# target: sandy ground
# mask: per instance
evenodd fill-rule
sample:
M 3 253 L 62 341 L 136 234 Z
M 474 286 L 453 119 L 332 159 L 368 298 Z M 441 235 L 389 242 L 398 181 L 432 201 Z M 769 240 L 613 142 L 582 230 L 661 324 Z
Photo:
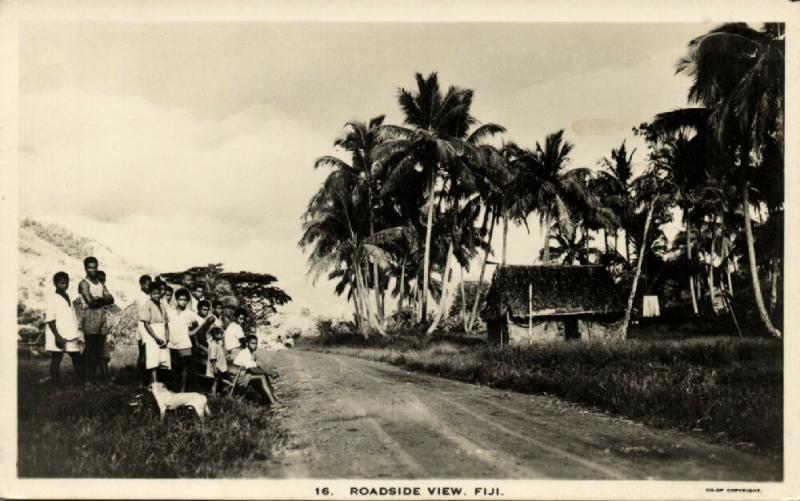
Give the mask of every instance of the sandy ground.
M 289 432 L 289 446 L 276 457 L 286 478 L 457 478 L 596 479 L 763 480 L 780 480 L 783 467 L 778 459 L 759 456 L 714 443 L 701 436 L 668 430 L 657 430 L 621 418 L 604 415 L 552 397 L 508 392 L 405 371 L 388 365 L 345 356 L 304 351 L 284 350 L 265 354 L 264 362 L 280 371 L 279 391 L 288 405 L 282 419 Z M 259 476 L 256 464 L 245 476 Z

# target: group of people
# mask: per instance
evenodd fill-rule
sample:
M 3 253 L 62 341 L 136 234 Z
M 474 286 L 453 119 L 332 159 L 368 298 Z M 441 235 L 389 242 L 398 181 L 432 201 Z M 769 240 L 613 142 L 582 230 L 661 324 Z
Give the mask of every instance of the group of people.
M 180 393 L 186 391 L 193 364 L 205 363 L 204 375 L 211 380 L 211 394 L 216 395 L 222 382 L 226 380 L 234 386 L 254 388 L 271 406 L 279 404 L 269 378 L 278 376 L 266 371 L 257 364 L 254 354 L 258 347 L 258 337 L 245 334 L 246 310 L 238 307 L 228 320 L 225 304 L 220 300 L 211 301 L 205 298 L 205 288 L 202 283 L 194 284 L 190 275 L 183 276 L 180 289 L 175 290 L 164 281 L 144 275 L 138 280 L 141 292 L 136 301 L 137 325 L 135 338 L 138 349 L 137 367 L 144 383 L 159 381 L 159 373 L 172 373 L 171 382 Z M 85 275 L 78 285 L 78 299 L 74 305 L 68 294 L 69 278 L 67 273 L 60 271 L 53 276 L 54 291 L 46 295 L 46 311 L 45 350 L 51 354 L 50 377 L 54 384 L 60 384 L 60 366 L 64 352 L 69 355 L 80 381 L 109 381 L 108 364 L 111 348 L 107 340 L 109 328 L 109 307 L 115 303 L 105 284 L 105 273 L 98 269 L 98 260 L 91 256 L 84 260 Z

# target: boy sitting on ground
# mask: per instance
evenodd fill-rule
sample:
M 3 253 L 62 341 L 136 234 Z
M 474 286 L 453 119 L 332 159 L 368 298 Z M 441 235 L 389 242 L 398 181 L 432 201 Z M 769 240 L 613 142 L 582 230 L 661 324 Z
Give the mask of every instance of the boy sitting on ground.
M 208 354 L 206 376 L 213 378 L 211 393 L 212 396 L 216 396 L 218 387 L 220 382 L 227 373 L 228 370 L 225 350 L 223 346 L 223 329 L 216 327 L 212 327 L 210 331 L 210 338 L 208 342 Z
M 268 376 L 267 372 L 256 363 L 253 353 L 257 350 L 258 344 L 258 338 L 254 335 L 249 335 L 246 339 L 246 349 L 240 350 L 233 361 L 234 371 L 237 375 L 235 378 L 235 384 L 245 388 L 252 387 L 261 394 L 264 399 L 270 403 L 273 407 L 277 407 L 279 402 L 275 395 Z

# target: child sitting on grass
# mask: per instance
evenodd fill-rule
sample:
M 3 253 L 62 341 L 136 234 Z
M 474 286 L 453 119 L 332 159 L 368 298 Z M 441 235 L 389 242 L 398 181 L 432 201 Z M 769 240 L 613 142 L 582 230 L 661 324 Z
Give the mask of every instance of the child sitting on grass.
M 257 350 L 258 344 L 258 338 L 254 335 L 249 335 L 246 339 L 246 349 L 242 349 L 233 360 L 234 372 L 239 371 L 235 380 L 237 385 L 246 388 L 251 386 L 259 392 L 265 400 L 269 402 L 273 408 L 277 408 L 279 404 L 272 387 L 267 372 L 258 365 L 255 360 L 253 354 Z
M 214 378 L 212 385 L 211 395 L 216 396 L 218 387 L 220 382 L 227 373 L 228 369 L 225 350 L 223 346 L 223 330 L 218 327 L 212 327 L 210 331 L 210 338 L 208 342 L 208 355 L 206 376 Z

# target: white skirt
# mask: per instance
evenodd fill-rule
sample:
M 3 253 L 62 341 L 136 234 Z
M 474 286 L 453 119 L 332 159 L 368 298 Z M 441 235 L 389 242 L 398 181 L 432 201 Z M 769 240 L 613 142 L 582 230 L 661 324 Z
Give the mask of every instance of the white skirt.
M 146 369 L 154 369 L 158 368 L 167 369 L 171 369 L 171 359 L 169 349 L 167 345 L 161 348 L 153 337 L 145 331 L 141 334 L 145 345 L 145 365 Z M 150 326 L 153 331 L 159 338 L 164 339 L 165 324 L 161 323 L 151 323 Z
M 81 337 L 71 340 L 67 340 L 64 349 L 59 348 L 56 344 L 54 335 L 47 325 L 45 328 L 45 351 L 50 352 L 81 352 L 82 348 Z

